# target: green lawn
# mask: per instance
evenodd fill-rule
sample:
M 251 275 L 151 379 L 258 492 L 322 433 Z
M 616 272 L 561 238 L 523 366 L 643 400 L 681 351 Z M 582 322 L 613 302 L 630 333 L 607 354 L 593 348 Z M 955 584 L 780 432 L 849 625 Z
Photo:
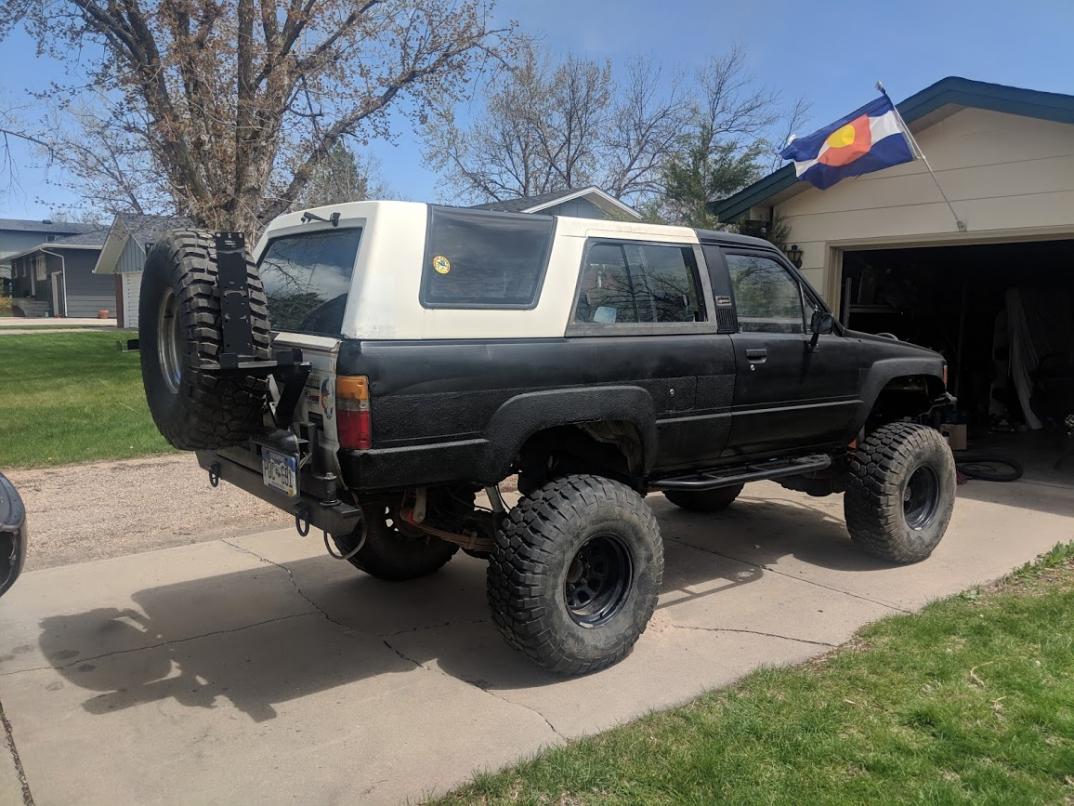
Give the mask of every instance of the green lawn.
M 160 453 L 171 450 L 152 423 L 142 388 L 138 352 L 124 352 L 118 348 L 136 333 L 112 330 L 107 332 L 51 333 L 0 336 L 0 469 L 70 463 L 97 459 L 124 458 Z
M 975 591 L 929 606 L 919 615 L 892 618 L 865 629 L 855 643 L 819 661 L 800 667 L 756 672 L 734 687 L 704 696 L 694 703 L 549 752 L 512 770 L 479 778 L 444 802 L 573 804 L 584 803 L 1062 803 L 1074 804 L 1074 546 L 1058 547 L 1038 565 L 1020 572 L 993 590 Z

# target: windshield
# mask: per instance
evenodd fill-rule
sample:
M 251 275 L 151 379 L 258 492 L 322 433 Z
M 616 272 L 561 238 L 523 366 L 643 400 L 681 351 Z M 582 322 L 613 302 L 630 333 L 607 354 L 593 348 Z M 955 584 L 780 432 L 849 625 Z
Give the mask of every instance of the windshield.
M 342 332 L 343 319 L 353 269 L 362 232 L 361 228 L 334 229 L 286 236 L 271 240 L 258 266 L 268 301 L 270 321 L 273 330 L 338 335 Z

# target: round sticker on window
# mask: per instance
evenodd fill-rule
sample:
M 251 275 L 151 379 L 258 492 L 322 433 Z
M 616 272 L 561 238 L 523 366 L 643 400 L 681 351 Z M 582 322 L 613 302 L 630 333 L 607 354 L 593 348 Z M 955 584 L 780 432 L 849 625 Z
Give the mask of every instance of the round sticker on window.
M 438 274 L 445 275 L 451 271 L 451 265 L 449 260 L 446 256 L 438 255 L 433 258 L 432 265 L 434 269 Z

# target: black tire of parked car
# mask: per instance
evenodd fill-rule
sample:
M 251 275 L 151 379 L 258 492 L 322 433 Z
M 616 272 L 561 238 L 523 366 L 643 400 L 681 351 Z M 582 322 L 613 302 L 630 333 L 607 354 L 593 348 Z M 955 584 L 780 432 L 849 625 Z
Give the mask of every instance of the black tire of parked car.
M 509 643 L 545 669 L 564 675 L 586 674 L 611 666 L 626 656 L 644 631 L 654 611 L 663 576 L 663 546 L 656 518 L 639 494 L 623 483 L 592 475 L 571 475 L 552 480 L 521 499 L 501 524 L 487 570 L 487 593 L 494 621 Z
M 664 492 L 665 497 L 672 503 L 681 508 L 691 511 L 711 513 L 725 510 L 733 503 L 744 488 L 744 484 L 740 483 L 736 485 L 709 490 L 676 490 Z
M 217 285 L 216 245 L 211 234 L 190 229 L 170 232 L 154 244 L 147 258 L 141 284 L 139 307 L 139 343 L 143 381 L 150 411 L 160 432 L 175 447 L 182 450 L 212 449 L 240 444 L 262 431 L 268 395 L 267 378 L 240 374 L 223 375 L 196 369 L 193 360 L 214 362 L 222 349 L 220 294 Z M 255 264 L 247 255 L 247 280 L 255 358 L 270 358 L 270 337 L 267 301 Z
M 844 502 L 845 519 L 852 540 L 868 553 L 886 561 L 905 564 L 926 560 L 943 537 L 953 511 L 956 483 L 955 462 L 948 444 L 937 430 L 919 424 L 899 422 L 885 425 L 870 433 L 860 445 L 851 452 L 848 484 Z

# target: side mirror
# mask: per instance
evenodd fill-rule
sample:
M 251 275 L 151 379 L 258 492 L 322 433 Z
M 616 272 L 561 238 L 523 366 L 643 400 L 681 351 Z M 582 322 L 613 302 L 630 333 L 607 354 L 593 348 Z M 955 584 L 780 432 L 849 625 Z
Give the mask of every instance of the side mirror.
M 835 329 L 835 320 L 831 313 L 825 311 L 815 310 L 812 315 L 810 325 L 812 337 L 808 347 L 811 351 L 816 349 L 820 335 L 831 334 Z

